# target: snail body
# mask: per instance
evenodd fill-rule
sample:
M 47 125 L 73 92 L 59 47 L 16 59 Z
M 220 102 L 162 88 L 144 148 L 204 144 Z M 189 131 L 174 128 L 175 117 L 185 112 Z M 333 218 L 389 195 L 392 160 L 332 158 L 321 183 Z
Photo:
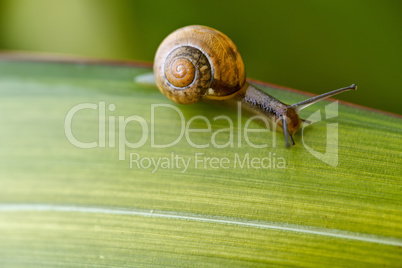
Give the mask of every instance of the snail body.
M 240 102 L 249 110 L 266 116 L 276 123 L 283 129 L 286 145 L 289 146 L 289 138 L 294 146 L 293 135 L 300 127 L 303 120 L 299 118 L 298 114 L 300 110 L 320 100 L 351 89 L 356 89 L 355 85 L 326 93 L 292 105 L 285 104 L 250 84 L 246 82 L 246 73 L 242 58 L 235 44 L 224 34 L 214 29 L 204 26 L 194 25 L 181 28 L 175 31 L 163 40 L 156 53 L 153 67 L 156 84 L 162 94 L 173 101 L 180 104 L 192 104 L 204 99 L 232 101 Z

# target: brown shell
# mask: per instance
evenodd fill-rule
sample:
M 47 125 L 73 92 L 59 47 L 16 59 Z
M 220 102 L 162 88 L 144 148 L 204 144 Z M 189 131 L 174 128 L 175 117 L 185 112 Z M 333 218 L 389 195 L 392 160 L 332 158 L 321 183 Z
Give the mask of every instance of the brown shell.
M 154 72 L 157 86 L 163 94 L 176 103 L 187 104 L 198 102 L 203 98 L 224 99 L 238 91 L 242 88 L 245 83 L 246 79 L 244 64 L 240 54 L 234 43 L 224 34 L 214 29 L 204 26 L 193 25 L 178 29 L 165 38 L 159 47 L 155 56 L 154 65 Z

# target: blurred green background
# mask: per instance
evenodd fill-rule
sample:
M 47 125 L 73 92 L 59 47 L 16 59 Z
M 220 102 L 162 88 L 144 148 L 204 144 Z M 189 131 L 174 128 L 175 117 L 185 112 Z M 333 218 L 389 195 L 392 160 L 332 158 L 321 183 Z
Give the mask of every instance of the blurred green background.
M 237 45 L 245 62 L 248 77 L 315 93 L 319 93 L 356 83 L 359 87 L 359 91 L 340 95 L 337 98 L 367 106 L 401 114 L 402 56 L 402 1 L 358 0 L 339 0 L 335 1 L 313 0 L 298 1 L 294 0 L 276 1 L 208 1 L 189 1 L 67 0 L 0 0 L 0 49 L 29 51 L 52 52 L 115 59 L 126 59 L 142 61 L 151 61 L 158 46 L 165 36 L 177 28 L 192 24 L 200 24 L 213 27 L 228 35 Z

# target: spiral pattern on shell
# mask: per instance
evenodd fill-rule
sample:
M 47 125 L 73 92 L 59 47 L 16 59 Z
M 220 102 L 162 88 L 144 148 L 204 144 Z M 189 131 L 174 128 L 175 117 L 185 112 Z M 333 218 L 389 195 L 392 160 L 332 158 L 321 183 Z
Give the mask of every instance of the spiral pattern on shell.
M 216 30 L 205 26 L 192 25 L 179 29 L 169 35 L 160 45 L 155 56 L 154 67 L 155 78 L 157 86 L 162 93 L 170 99 L 177 103 L 184 104 L 189 104 L 197 102 L 204 98 L 223 99 L 228 98 L 240 90 L 245 83 L 245 71 L 243 62 L 239 52 L 234 44 L 227 36 Z
M 168 97 L 179 103 L 183 103 L 187 104 L 196 102 L 200 100 L 210 86 L 211 82 L 211 67 L 209 61 L 199 49 L 189 46 L 182 46 L 175 49 L 169 53 L 165 60 L 163 71 L 164 77 L 163 85 L 168 91 Z
M 175 60 L 174 61 L 171 65 L 165 66 L 165 73 L 166 77 L 168 80 L 173 86 L 181 88 L 190 85 L 194 80 L 196 74 L 195 72 L 195 68 L 193 64 L 190 60 L 184 58 L 180 58 Z

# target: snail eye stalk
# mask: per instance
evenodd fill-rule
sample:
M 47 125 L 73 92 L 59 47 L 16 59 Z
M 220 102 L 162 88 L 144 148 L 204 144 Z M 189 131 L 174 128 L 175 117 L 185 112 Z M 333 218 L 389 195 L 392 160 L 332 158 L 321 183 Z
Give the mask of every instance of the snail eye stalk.
M 357 86 L 354 84 L 350 85 L 352 86 L 342 88 L 325 93 L 308 99 L 291 105 L 293 107 L 298 111 L 299 111 L 319 101 L 333 96 L 346 91 L 353 90 L 357 90 Z

